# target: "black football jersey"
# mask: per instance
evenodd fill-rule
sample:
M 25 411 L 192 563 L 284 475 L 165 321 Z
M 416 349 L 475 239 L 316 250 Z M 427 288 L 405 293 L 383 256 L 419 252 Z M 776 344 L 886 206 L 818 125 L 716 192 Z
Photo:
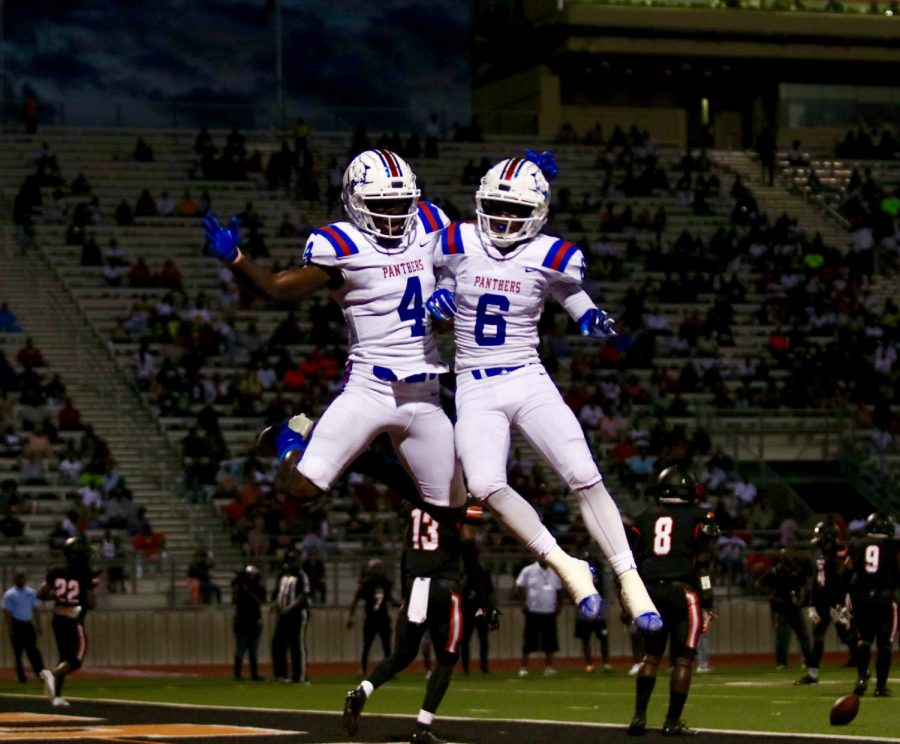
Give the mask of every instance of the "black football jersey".
M 632 527 L 636 558 L 640 575 L 645 582 L 662 580 L 679 581 L 700 590 L 700 579 L 696 564 L 697 558 L 708 551 L 709 539 L 703 527 L 714 524 L 714 514 L 693 504 L 660 504 L 647 509 L 637 516 Z
M 813 560 L 813 569 L 812 604 L 818 608 L 828 608 L 842 603 L 844 591 L 839 566 L 843 560 L 843 556 L 833 551 L 825 552 L 818 549 Z
M 392 582 L 385 577 L 377 576 L 363 579 L 358 586 L 356 598 L 364 600 L 365 614 L 367 618 L 387 617 L 388 611 L 388 601 L 391 596 Z
M 56 607 L 69 608 L 82 607 L 81 617 L 85 615 L 88 605 L 88 593 L 93 589 L 93 580 L 89 571 L 72 569 L 68 567 L 56 567 L 50 569 L 46 576 L 46 582 L 54 591 L 55 597 L 54 602 Z
M 847 551 L 852 564 L 852 573 L 849 579 L 849 590 L 855 594 L 873 593 L 890 596 L 898 587 L 898 542 L 893 539 L 868 536 L 851 541 Z
M 410 512 L 403 562 L 404 584 L 407 579 L 420 577 L 437 578 L 458 578 L 463 573 L 461 534 L 461 514 L 448 513 L 444 518 L 439 518 L 420 508 L 415 508 Z

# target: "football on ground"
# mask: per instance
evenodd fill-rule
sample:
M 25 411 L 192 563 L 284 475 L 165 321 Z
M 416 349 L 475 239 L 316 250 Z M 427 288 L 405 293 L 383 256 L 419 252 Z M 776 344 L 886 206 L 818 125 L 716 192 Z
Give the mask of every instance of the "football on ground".
M 845 725 L 851 722 L 856 716 L 859 710 L 860 702 L 860 696 L 853 694 L 848 694 L 838 699 L 833 705 L 830 712 L 830 723 L 833 725 Z

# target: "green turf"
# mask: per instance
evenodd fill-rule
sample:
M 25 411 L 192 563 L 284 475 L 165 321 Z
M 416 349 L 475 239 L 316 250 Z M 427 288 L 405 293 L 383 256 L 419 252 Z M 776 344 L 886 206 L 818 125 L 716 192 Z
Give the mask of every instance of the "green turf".
M 827 723 L 831 703 L 853 686 L 853 670 L 823 668 L 819 686 L 796 687 L 792 684 L 802 670 L 777 671 L 755 667 L 729 667 L 708 675 L 696 675 L 684 716 L 691 725 L 708 728 L 807 733 L 900 737 L 900 697 L 880 699 L 864 696 L 858 718 L 848 726 L 836 728 Z M 622 671 L 589 675 L 579 670 L 562 671 L 556 678 L 543 678 L 537 665 L 531 676 L 521 680 L 513 673 L 497 673 L 489 677 L 457 675 L 438 714 L 452 716 L 601 722 L 627 724 L 633 712 L 634 680 Z M 182 703 L 234 707 L 238 706 L 340 711 L 345 692 L 357 683 L 351 676 L 316 677 L 310 685 L 284 685 L 272 682 L 238 683 L 228 678 L 131 678 L 101 681 L 75 677 L 65 687 L 65 696 Z M 416 714 L 426 684 L 422 674 L 407 673 L 377 691 L 366 706 L 366 713 Z M 668 674 L 661 674 L 651 704 L 647 723 L 660 726 L 667 706 Z M 0 681 L 0 693 L 41 692 L 37 682 L 27 686 Z M 900 693 L 900 679 L 891 682 Z

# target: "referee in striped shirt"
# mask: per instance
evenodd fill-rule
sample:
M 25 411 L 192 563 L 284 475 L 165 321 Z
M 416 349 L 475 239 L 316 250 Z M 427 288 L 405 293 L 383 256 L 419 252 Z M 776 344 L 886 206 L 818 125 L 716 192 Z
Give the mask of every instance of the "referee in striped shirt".
M 309 603 L 310 585 L 308 577 L 300 567 L 297 555 L 293 550 L 287 552 L 278 576 L 272 598 L 274 603 L 272 610 L 278 614 L 272 641 L 272 650 L 273 672 L 277 680 L 286 683 L 308 682 L 307 667 L 306 632 L 309 616 Z M 287 653 L 289 649 L 291 657 L 292 673 L 288 678 L 287 669 Z

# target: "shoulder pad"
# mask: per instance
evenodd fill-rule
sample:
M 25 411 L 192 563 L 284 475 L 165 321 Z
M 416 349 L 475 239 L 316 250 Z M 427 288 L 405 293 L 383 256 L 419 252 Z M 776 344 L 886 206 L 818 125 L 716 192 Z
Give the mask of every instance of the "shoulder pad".
M 545 268 L 549 268 L 559 272 L 564 273 L 573 256 L 580 250 L 574 243 L 560 239 L 557 239 L 551 246 L 542 263 Z
M 461 227 L 460 223 L 451 223 L 441 234 L 440 241 L 443 254 L 448 255 L 456 255 L 463 254 L 464 250 Z
M 335 252 L 335 255 L 339 258 L 347 257 L 360 252 L 358 248 L 348 234 L 336 225 L 328 225 L 315 231 L 312 235 L 324 237 L 331 245 Z
M 426 234 L 438 231 L 442 229 L 447 225 L 448 221 L 446 217 L 438 207 L 429 201 L 422 200 L 418 202 L 417 206 L 419 219 Z

